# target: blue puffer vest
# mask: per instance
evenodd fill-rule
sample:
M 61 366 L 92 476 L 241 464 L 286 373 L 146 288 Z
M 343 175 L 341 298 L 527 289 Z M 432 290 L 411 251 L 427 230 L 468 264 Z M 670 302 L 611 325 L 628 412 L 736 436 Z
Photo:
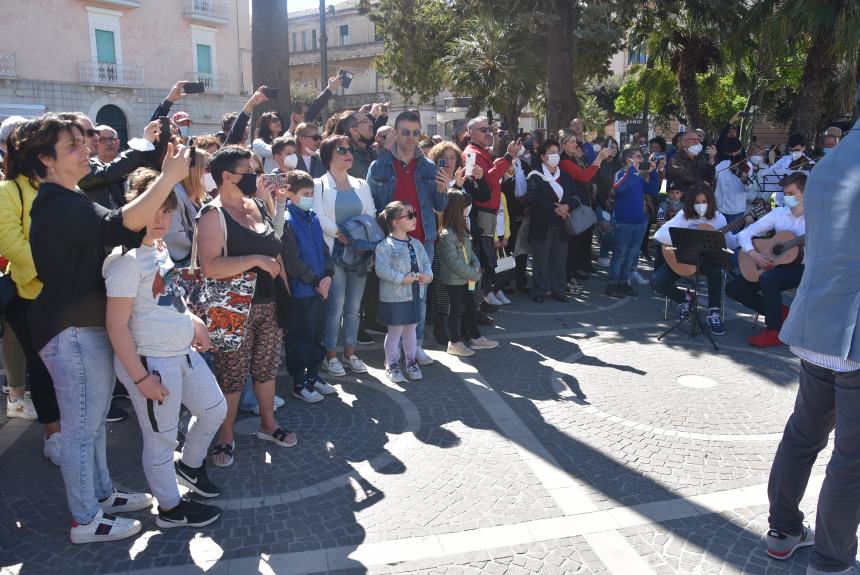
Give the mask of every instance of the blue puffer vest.
M 325 271 L 325 245 L 322 230 L 318 219 L 313 211 L 306 212 L 290 202 L 287 206 L 285 219 L 289 224 L 296 240 L 300 258 L 313 272 L 318 278 L 322 278 Z M 295 277 L 290 277 L 289 280 L 293 298 L 298 299 L 312 297 L 317 295 L 315 288 Z

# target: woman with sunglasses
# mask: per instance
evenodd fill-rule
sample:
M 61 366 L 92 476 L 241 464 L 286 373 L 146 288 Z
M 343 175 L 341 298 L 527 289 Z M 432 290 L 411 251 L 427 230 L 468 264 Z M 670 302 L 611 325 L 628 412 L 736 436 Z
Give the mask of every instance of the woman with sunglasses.
M 319 133 L 319 129 L 317 125 L 309 122 L 298 124 L 295 134 L 298 150 L 298 163 L 296 169 L 307 172 L 314 178 L 320 178 L 326 174 L 326 168 L 321 161 L 318 151 L 320 148 L 322 138 Z
M 349 175 L 348 170 L 352 167 L 353 159 L 349 149 L 349 138 L 345 136 L 332 136 L 324 141 L 320 147 L 320 162 L 329 171 L 315 181 L 314 201 L 313 210 L 317 213 L 330 253 L 335 254 L 335 244 L 347 245 L 352 241 L 339 228 L 352 218 L 361 215 L 377 216 L 372 195 L 366 181 Z M 355 354 L 359 324 L 359 310 L 367 276 L 367 269 L 353 270 L 337 264 L 330 288 L 327 317 L 324 335 L 326 357 L 321 365 L 332 376 L 342 376 L 346 374 L 345 366 L 355 373 L 367 373 L 367 367 Z M 342 324 L 343 328 L 344 353 L 342 362 L 337 358 L 336 347 Z

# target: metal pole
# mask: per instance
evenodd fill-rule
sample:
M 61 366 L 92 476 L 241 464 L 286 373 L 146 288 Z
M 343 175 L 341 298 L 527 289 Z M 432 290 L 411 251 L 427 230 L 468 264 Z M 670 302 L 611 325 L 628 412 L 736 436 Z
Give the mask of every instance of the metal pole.
M 326 88 L 328 80 L 327 44 L 326 21 L 326 11 L 325 0 L 320 0 L 319 4 L 320 16 L 320 55 L 321 77 L 321 90 Z M 327 111 L 328 105 L 322 110 L 323 119 L 327 118 Z

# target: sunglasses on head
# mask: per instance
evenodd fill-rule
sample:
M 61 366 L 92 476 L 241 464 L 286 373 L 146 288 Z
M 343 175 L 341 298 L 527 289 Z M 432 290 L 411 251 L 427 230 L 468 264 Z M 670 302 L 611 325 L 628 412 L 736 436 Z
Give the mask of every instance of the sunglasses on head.
M 348 148 L 344 146 L 337 146 L 334 150 L 337 155 L 341 155 L 341 156 L 345 155 L 350 152 L 349 148 Z
M 400 134 L 404 137 L 408 137 L 413 136 L 411 137 L 417 138 L 421 136 L 421 130 L 414 130 L 412 131 L 405 129 L 401 130 L 400 129 Z
M 478 128 L 473 128 L 474 131 L 478 131 L 485 134 L 491 132 L 492 128 L 490 127 L 476 127 Z
M 402 219 L 406 218 L 407 219 L 412 220 L 416 218 L 416 214 L 414 210 L 410 210 L 403 215 L 398 217 L 397 219 Z
M 299 137 L 309 138 L 313 139 L 315 141 L 321 141 L 322 139 L 321 135 L 317 134 L 315 135 L 303 135 Z
M 94 129 L 86 129 L 85 128 L 84 133 L 86 136 L 91 138 L 96 136 L 100 134 Z

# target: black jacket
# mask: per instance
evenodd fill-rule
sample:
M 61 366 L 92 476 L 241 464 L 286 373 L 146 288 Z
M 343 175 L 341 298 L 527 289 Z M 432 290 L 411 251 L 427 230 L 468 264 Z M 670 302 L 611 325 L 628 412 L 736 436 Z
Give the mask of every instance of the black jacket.
M 554 213 L 557 203 L 567 204 L 572 210 L 576 205 L 575 198 L 575 183 L 568 175 L 559 169 L 560 177 L 559 181 L 563 190 L 562 198 L 560 203 L 556 193 L 549 184 L 543 179 L 542 175 L 534 174 L 528 177 L 528 192 L 531 202 L 529 240 L 544 240 L 547 236 L 547 230 L 552 227 L 564 228 L 564 220 Z

